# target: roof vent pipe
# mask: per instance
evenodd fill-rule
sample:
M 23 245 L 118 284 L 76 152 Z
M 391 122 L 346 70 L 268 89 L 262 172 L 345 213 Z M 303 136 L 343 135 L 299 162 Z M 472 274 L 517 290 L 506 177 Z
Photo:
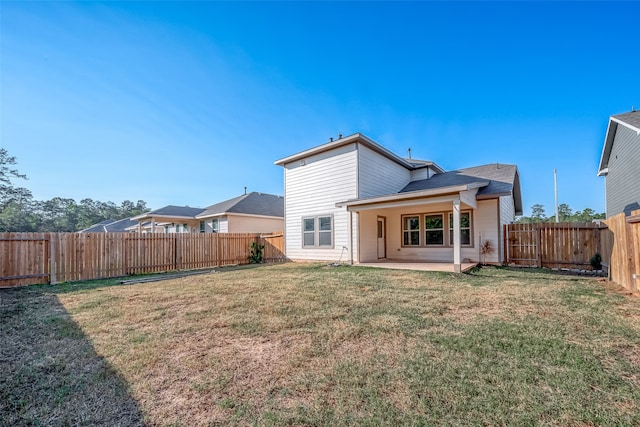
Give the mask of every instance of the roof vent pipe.
M 333 137 L 330 137 L 330 142 L 333 142 Z
M 411 148 L 408 148 L 408 159 L 411 159 Z
M 247 188 L 248 187 L 244 186 L 244 193 L 246 196 L 247 192 Z
M 339 132 L 338 139 L 342 139 L 342 134 L 340 133 Z

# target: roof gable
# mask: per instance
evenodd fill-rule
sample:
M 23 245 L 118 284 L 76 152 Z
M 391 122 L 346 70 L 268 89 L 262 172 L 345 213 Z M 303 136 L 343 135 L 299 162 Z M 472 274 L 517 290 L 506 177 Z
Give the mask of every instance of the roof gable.
M 395 154 L 370 138 L 360 132 L 355 134 L 326 143 L 292 155 L 275 161 L 274 164 L 284 166 L 289 163 L 301 160 L 305 158 L 331 150 L 350 144 L 355 143 L 362 144 L 392 161 L 401 165 L 410 170 L 422 168 L 429 166 L 437 172 L 445 172 L 442 168 L 433 162 L 413 159 L 405 159 Z
M 609 160 L 616 134 L 618 126 L 621 125 L 625 126 L 634 131 L 640 136 L 640 111 L 633 111 L 631 112 L 614 115 L 610 117 L 598 170 L 598 176 L 606 176 L 608 172 L 608 166 Z

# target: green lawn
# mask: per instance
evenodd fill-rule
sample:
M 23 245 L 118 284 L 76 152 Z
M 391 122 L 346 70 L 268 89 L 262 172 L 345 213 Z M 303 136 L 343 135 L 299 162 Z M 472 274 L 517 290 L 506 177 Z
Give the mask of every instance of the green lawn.
M 128 286 L 109 281 L 0 290 L 0 425 L 155 425 L 178 426 L 233 425 L 571 425 L 640 425 L 640 299 L 618 293 L 601 280 L 554 274 L 545 271 L 485 268 L 463 275 L 289 263 L 281 265 L 228 269 L 218 273 Z

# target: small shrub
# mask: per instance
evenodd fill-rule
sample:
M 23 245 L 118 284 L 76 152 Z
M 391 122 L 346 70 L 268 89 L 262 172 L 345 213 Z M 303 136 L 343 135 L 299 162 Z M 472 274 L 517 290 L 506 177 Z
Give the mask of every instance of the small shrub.
M 482 264 L 486 264 L 486 258 L 495 252 L 495 249 L 492 242 L 489 240 L 484 240 L 481 246 Z
M 601 262 L 602 260 L 601 256 L 599 253 L 595 253 L 590 259 L 590 263 L 592 267 L 596 270 L 601 270 L 602 268 Z
M 257 242 L 253 242 L 251 245 L 249 257 L 249 262 L 252 264 L 259 264 L 263 262 L 263 255 L 264 245 L 258 244 Z

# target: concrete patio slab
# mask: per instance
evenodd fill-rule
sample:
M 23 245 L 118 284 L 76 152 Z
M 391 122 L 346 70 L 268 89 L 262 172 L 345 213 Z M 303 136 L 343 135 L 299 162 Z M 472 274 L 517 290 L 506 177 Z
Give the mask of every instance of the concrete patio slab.
M 454 272 L 454 263 L 418 261 L 396 260 L 390 260 L 380 260 L 376 262 L 362 262 L 357 265 L 370 267 L 392 269 L 412 270 L 423 271 Z M 478 265 L 475 263 L 462 263 L 461 267 L 463 273 Z

